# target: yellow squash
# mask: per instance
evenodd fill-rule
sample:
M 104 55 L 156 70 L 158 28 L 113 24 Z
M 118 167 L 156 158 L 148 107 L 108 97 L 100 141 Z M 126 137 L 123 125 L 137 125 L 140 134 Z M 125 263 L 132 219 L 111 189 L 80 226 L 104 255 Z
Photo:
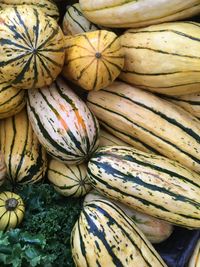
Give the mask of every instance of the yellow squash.
M 101 147 L 106 146 L 119 145 L 128 146 L 130 145 L 126 143 L 119 138 L 113 135 L 107 131 L 103 129 L 100 129 L 99 146 Z
M 0 151 L 0 186 L 4 183 L 6 175 L 6 166 L 3 153 Z
M 39 142 L 32 128 L 25 109 L 14 116 L 5 119 L 1 121 L 0 128 L 1 146 L 1 150 L 5 157 L 8 178 L 13 185 L 18 184 L 34 183 L 39 181 L 44 178 L 47 162 L 46 156 L 46 152 Z
M 0 3 L 0 11 L 2 8 L 2 10 L 8 7 L 15 6 L 24 5 L 24 4 L 28 5 L 33 6 L 39 10 L 40 10 L 46 14 L 47 15 L 57 20 L 59 19 L 59 13 L 58 9 L 56 5 L 53 1 L 49 0 L 12 0 L 1 0 Z
M 108 125 L 113 130 L 113 134 L 140 150 L 147 152 L 151 151 L 157 154 L 161 154 L 167 157 L 177 161 L 191 169 L 200 173 L 200 127 L 199 120 L 191 114 L 173 103 L 165 100 L 149 92 L 147 92 L 122 82 L 114 82 L 113 84 L 97 92 L 89 92 L 88 97 L 88 105 L 99 121 L 104 126 Z
M 98 27 L 85 18 L 81 11 L 79 3 L 76 3 L 71 6 L 69 6 L 63 18 L 62 25 L 63 33 L 66 35 L 72 35 L 79 34 L 85 32 L 93 31 L 98 30 Z
M 95 201 L 90 201 L 83 206 L 83 209 L 71 233 L 71 243 L 72 255 L 76 266 L 79 267 L 148 267 L 167 267 L 166 265 L 151 244 L 130 218 L 115 204 L 107 200 L 93 200 Z
M 175 21 L 186 18 L 190 17 L 200 12 L 200 1 L 198 0 L 135 0 L 81 0 L 79 1 L 83 14 L 92 22 L 101 25 L 107 26 L 113 28 L 133 28 L 151 25 L 169 21 Z
M 64 67 L 62 72 L 65 77 L 70 80 L 87 90 L 99 90 L 107 86 L 113 82 L 117 77 L 120 73 L 124 65 L 124 54 L 118 36 L 114 33 L 110 31 L 102 30 L 97 31 L 89 32 L 69 37 L 65 37 L 65 48 L 66 52 L 65 61 Z
M 60 28 L 55 19 L 45 15 L 42 11 L 34 6 L 26 5 L 18 5 L 15 7 L 9 7 L 2 11 L 1 10 L 0 37 L 0 78 L 1 82 L 9 82 L 14 87 L 21 89 L 41 88 L 42 87 L 51 84 L 56 78 L 61 71 L 63 66 L 65 53 L 64 52 L 64 36 Z
M 50 182 L 54 187 L 55 190 L 62 195 L 66 196 L 75 197 L 79 197 L 83 196 L 88 192 L 91 190 L 91 185 L 89 180 L 87 176 L 87 166 L 86 164 L 74 165 L 67 165 L 57 160 L 53 159 L 51 159 L 48 169 L 47 176 Z
M 200 93 L 196 93 L 192 94 L 179 96 L 168 96 L 167 99 L 171 101 L 180 106 L 192 114 L 196 117 L 200 119 Z
M 0 119 L 9 117 L 14 115 L 17 113 L 25 106 L 26 102 L 26 91 L 22 89 L 18 89 L 13 87 L 7 83 L 1 83 L 0 86 Z
M 125 55 L 125 63 L 123 71 L 120 76 L 120 79 L 141 88 L 162 94 L 171 95 L 182 95 L 200 92 L 200 24 L 198 23 L 186 21 L 188 22 L 175 22 L 159 24 L 139 29 L 131 29 L 125 32 L 121 37 L 121 43 L 124 49 Z
M 14 228 L 20 224 L 24 216 L 25 208 L 23 201 L 20 196 L 12 192 L 7 191 L 3 191 L 5 192 L 0 193 L 0 229 L 1 231 L 5 231 L 11 228 Z

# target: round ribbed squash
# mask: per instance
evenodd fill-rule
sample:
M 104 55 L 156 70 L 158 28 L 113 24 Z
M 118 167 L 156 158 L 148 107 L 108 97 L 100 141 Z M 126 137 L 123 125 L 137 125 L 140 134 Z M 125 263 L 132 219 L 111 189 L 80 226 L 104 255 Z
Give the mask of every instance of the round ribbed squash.
M 11 85 L 7 83 L 4 83 L 0 84 L 0 119 L 5 118 L 12 116 L 16 114 L 25 106 L 26 102 L 26 91 L 22 89 L 18 89 L 11 86 Z
M 87 176 L 87 165 L 85 164 L 77 165 L 67 165 L 56 160 L 52 159 L 49 164 L 47 175 L 48 178 L 52 185 L 53 185 L 55 190 L 62 195 L 66 196 L 75 197 L 80 197 L 85 195 L 85 194 L 91 190 L 91 185 Z
M 79 34 L 85 32 L 93 31 L 98 30 L 98 27 L 89 21 L 84 16 L 81 11 L 79 3 L 76 3 L 68 8 L 64 16 L 62 24 L 62 28 L 65 35 L 72 35 Z
M 121 46 L 120 41 L 116 34 L 112 32 L 104 30 L 95 31 L 84 33 L 74 36 L 69 37 L 65 37 L 65 45 L 66 51 L 65 62 L 63 70 L 63 75 L 86 90 L 99 90 L 107 86 L 113 82 L 117 77 L 120 73 L 123 67 L 124 63 L 124 54 Z
M 138 87 L 158 93 L 169 95 L 182 95 L 200 92 L 200 24 L 193 22 L 174 22 L 170 23 L 165 23 L 144 28 L 138 29 L 130 29 L 121 36 L 121 43 L 124 49 L 125 55 L 125 63 L 123 71 L 120 76 L 121 79 Z
M 2 10 L 8 7 L 15 6 L 24 5 L 24 4 L 33 6 L 38 9 L 45 13 L 47 15 L 57 20 L 59 19 L 59 13 L 58 9 L 56 5 L 53 1 L 49 0 L 12 0 L 1 0 L 0 7 L 0 11 L 2 8 Z
M 7 191 L 3 191 L 5 192 L 0 193 L 0 229 L 1 231 L 5 231 L 11 228 L 14 228 L 20 224 L 24 216 L 25 208 L 23 201 L 20 196 L 12 192 Z
M 32 128 L 27 115 L 26 108 L 19 112 L 19 113 L 12 117 L 7 118 L 1 121 L 0 128 L 1 146 L 1 150 L 5 157 L 8 178 L 13 185 L 17 184 L 21 184 L 34 183 L 40 181 L 45 176 L 47 162 L 46 161 L 46 152 L 39 142 Z
M 64 43 L 63 34 L 56 21 L 52 18 L 47 16 L 41 11 L 36 8 L 27 5 L 17 6 L 13 8 L 7 8 L 1 12 L 0 35 L 0 80 L 3 82 L 9 82 L 13 84 L 11 86 L 22 89 L 39 88 L 52 83 L 53 81 L 61 71 L 64 63 L 64 48 L 63 50 Z
M 6 166 L 4 156 L 0 150 L 0 186 L 3 184 L 6 176 Z
M 154 1 L 150 0 L 79 0 L 80 5 L 83 13 L 91 22 L 101 25 L 107 26 L 113 28 L 132 28 L 141 27 L 164 22 L 171 21 L 175 21 L 186 18 L 190 17 L 200 12 L 200 4 L 199 0 L 158 0 Z
M 43 88 L 39 90 L 29 90 L 28 95 L 28 108 L 29 118 L 35 132 L 40 142 L 46 149 L 48 153 L 54 157 L 54 158 L 67 164 L 79 164 L 88 159 L 90 156 L 96 149 L 98 145 L 99 129 L 99 125 L 97 120 L 93 114 L 86 105 L 72 90 L 63 79 L 58 78 L 51 86 Z

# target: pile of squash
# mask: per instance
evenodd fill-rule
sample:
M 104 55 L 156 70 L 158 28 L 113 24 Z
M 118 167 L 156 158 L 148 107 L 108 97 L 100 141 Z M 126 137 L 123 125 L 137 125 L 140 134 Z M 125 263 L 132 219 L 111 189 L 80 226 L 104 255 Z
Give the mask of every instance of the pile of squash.
M 173 231 L 173 224 L 189 229 L 200 229 L 200 24 L 189 19 L 193 16 L 200 14 L 200 0 L 153 1 L 147 0 L 132 1 L 112 0 L 82 0 L 68 7 L 62 20 L 59 13 L 56 3 L 50 0 L 2 0 L 0 6 L 0 186 L 7 181 L 14 187 L 30 183 L 41 183 L 45 178 L 61 194 L 67 197 L 81 197 L 86 195 L 81 214 L 71 233 L 71 246 L 74 262 L 77 267 L 114 267 L 151 266 L 156 267 L 167 266 L 151 244 L 161 242 L 167 239 Z M 6 230 L 17 227 L 23 219 L 26 203 L 13 192 L 3 191 L 0 195 L 0 230 Z M 198 266 L 200 262 L 198 243 L 188 267 Z

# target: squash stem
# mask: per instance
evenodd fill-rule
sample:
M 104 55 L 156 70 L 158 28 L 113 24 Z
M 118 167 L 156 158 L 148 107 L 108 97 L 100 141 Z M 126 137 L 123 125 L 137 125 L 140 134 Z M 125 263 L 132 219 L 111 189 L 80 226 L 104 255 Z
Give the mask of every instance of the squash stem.
M 9 198 L 11 199 L 7 199 L 6 202 L 5 206 L 8 211 L 12 211 L 12 210 L 16 209 L 16 208 L 18 205 L 18 200 L 17 200 L 14 198 Z

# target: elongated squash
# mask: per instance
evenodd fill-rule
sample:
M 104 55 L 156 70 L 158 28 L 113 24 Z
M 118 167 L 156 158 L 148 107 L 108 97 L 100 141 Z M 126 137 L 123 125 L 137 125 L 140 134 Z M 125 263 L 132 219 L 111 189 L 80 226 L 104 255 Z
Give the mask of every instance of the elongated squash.
M 47 15 L 57 20 L 59 19 L 59 13 L 58 9 L 56 5 L 53 1 L 49 0 L 12 0 L 1 0 L 0 5 L 0 10 L 3 10 L 8 7 L 13 7 L 26 4 L 27 5 L 34 6 L 34 8 L 35 8 L 42 11 L 43 12 Z
M 21 111 L 24 106 L 25 106 L 26 102 L 26 91 L 22 89 L 18 89 L 13 87 L 7 83 L 1 83 L 0 86 L 0 119 L 6 118 L 14 115 Z
M 143 213 L 141 213 L 119 202 L 112 199 L 106 197 L 102 195 L 98 192 L 94 190 L 93 190 L 87 194 L 84 199 L 84 203 L 87 203 L 91 201 L 104 199 L 110 201 L 120 207 L 125 213 L 127 215 L 133 220 L 136 225 L 143 233 L 148 240 L 152 243 L 159 243 L 164 241 L 165 240 L 172 234 L 173 230 L 173 226 L 170 224 L 166 222 L 153 217 Z
M 83 13 L 88 19 L 94 23 L 101 25 L 107 26 L 113 28 L 133 28 L 157 24 L 168 21 L 175 21 L 186 18 L 190 17 L 200 12 L 200 4 L 199 0 L 172 0 L 158 0 L 154 1 L 148 0 L 86 0 L 79 0 L 80 5 Z
M 126 143 L 122 141 L 122 140 L 111 134 L 107 131 L 103 129 L 100 129 L 99 145 L 100 147 L 114 145 L 128 146 L 130 145 Z
M 47 152 L 52 155 L 56 159 L 68 164 L 79 164 L 84 161 L 87 160 L 91 153 L 98 147 L 99 127 L 98 121 L 85 104 L 68 86 L 65 81 L 60 78 L 58 78 L 52 85 L 38 90 L 34 89 L 29 91 L 28 96 L 28 112 L 30 121 L 37 136 L 42 145 L 46 148 Z
M 1 82 L 8 82 L 13 84 L 11 86 L 22 89 L 39 88 L 51 84 L 61 71 L 63 66 L 65 53 L 64 50 L 64 36 L 56 21 L 52 18 L 47 16 L 40 10 L 34 7 L 27 5 L 21 5 L 19 6 L 7 8 L 1 12 L 0 35 L 0 78 Z
M 152 246 L 151 244 L 133 222 L 119 207 L 108 201 L 104 200 L 96 200 L 88 203 L 84 206 L 79 218 L 72 231 L 71 238 L 72 256 L 77 267 L 98 267 L 102 266 L 117 267 L 128 267 L 132 266 L 145 267 L 167 267 L 161 258 Z
M 141 88 L 162 94 L 171 95 L 182 95 L 200 92 L 200 24 L 198 23 L 187 21 L 189 22 L 176 22 L 159 24 L 140 29 L 130 29 L 121 36 L 121 43 L 124 49 L 125 55 L 125 63 L 123 71 L 120 76 L 120 79 Z
M 119 201 L 139 211 L 180 226 L 190 228 L 200 228 L 200 175 L 188 169 L 176 162 L 160 156 L 143 152 L 130 147 L 110 146 L 98 150 L 89 161 L 88 168 L 88 175 L 95 189 L 105 195 L 111 198 Z
M 107 125 L 114 130 L 112 133 L 118 136 L 123 140 L 130 143 L 131 139 L 124 139 L 124 136 L 129 136 L 134 138 L 153 150 L 171 159 L 175 160 L 197 172 L 200 172 L 200 127 L 199 120 L 180 107 L 172 103 L 150 93 L 121 82 L 115 82 L 110 86 L 97 92 L 90 92 L 88 96 L 88 105 L 103 125 Z M 141 149 L 141 145 L 137 147 L 137 141 L 132 145 L 136 148 Z
M 71 6 L 68 7 L 63 19 L 62 26 L 63 31 L 65 35 L 72 35 L 79 34 L 85 32 L 94 31 L 99 29 L 96 25 L 92 23 L 88 20 L 84 16 L 81 11 L 79 3 L 76 3 Z
M 34 183 L 39 181 L 43 179 L 46 171 L 47 163 L 46 156 L 46 152 L 39 142 L 32 128 L 27 115 L 26 109 L 24 109 L 14 116 L 8 118 L 1 121 L 0 126 L 1 149 L 5 157 L 5 161 L 7 169 L 8 178 L 13 185 L 17 184 L 21 184 Z
M 65 38 L 65 50 L 66 54 L 64 67 L 62 73 L 66 78 L 77 84 L 86 90 L 99 90 L 107 86 L 113 82 L 117 77 L 120 73 L 124 65 L 124 55 L 118 36 L 114 33 L 110 31 L 102 30 L 97 30 L 99 31 L 88 32 Z
M 171 101 L 180 106 L 192 114 L 196 117 L 200 119 L 200 93 L 194 93 L 196 94 L 192 94 L 180 96 L 168 96 L 167 99 Z
M 52 159 L 49 164 L 47 173 L 47 177 L 51 184 L 53 185 L 55 190 L 62 195 L 66 196 L 75 197 L 81 197 L 91 190 L 91 184 L 87 176 L 87 166 L 86 164 L 74 165 L 67 165 L 63 163 L 56 160 Z
M 189 267 L 200 267 L 200 239 L 197 243 L 193 253 L 189 261 L 188 266 Z
M 0 186 L 4 183 L 6 175 L 6 166 L 4 156 L 2 152 L 0 150 Z
M 14 228 L 20 224 L 24 216 L 25 208 L 24 202 L 20 196 L 12 192 L 7 191 L 3 191 L 5 192 L 0 193 L 0 230 L 3 231 L 9 230 L 10 228 Z

